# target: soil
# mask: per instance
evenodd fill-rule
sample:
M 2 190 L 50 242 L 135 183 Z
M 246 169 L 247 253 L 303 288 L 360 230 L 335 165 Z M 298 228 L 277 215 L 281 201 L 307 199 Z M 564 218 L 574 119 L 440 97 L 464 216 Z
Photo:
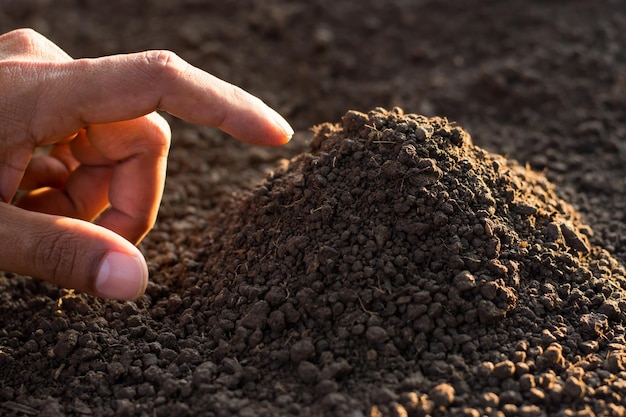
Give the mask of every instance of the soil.
M 429 416 L 621 416 L 626 415 L 625 262 L 626 38 L 626 7 L 619 1 L 387 1 L 245 1 L 117 2 L 33 0 L 1 3 L 0 31 L 29 26 L 43 33 L 75 57 L 171 48 L 188 61 L 257 95 L 284 114 L 298 131 L 293 141 L 283 148 L 260 148 L 242 144 L 215 130 L 170 119 L 174 131 L 166 190 L 158 224 L 140 246 L 148 260 L 152 279 L 145 296 L 135 302 L 105 301 L 5 272 L 0 279 L 0 411 L 6 416 Z

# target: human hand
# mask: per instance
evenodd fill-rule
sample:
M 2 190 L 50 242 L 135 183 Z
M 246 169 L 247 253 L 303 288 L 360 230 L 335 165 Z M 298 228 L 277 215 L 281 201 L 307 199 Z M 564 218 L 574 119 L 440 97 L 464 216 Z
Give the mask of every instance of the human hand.
M 0 36 L 0 198 L 0 269 L 50 281 L 59 285 L 107 298 L 135 299 L 145 292 L 148 276 L 145 259 L 135 246 L 154 225 L 163 190 L 170 139 L 169 125 L 155 110 L 162 110 L 193 123 L 215 126 L 241 140 L 254 144 L 279 145 L 287 142 L 294 132 L 284 119 L 255 97 L 192 66 L 169 51 L 152 51 L 90 59 L 75 60 L 46 38 L 30 29 L 20 29 Z M 51 148 L 48 155 L 34 155 L 35 149 L 45 146 Z M 14 202 L 18 189 L 25 192 Z

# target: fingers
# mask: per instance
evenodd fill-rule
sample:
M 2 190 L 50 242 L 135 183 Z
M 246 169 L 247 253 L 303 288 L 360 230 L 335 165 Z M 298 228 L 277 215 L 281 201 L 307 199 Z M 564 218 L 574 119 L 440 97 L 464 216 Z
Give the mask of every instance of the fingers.
M 83 220 L 92 221 L 109 205 L 107 197 L 112 169 L 111 167 L 99 167 L 81 166 L 73 172 L 61 188 L 55 188 L 51 186 L 33 190 L 20 197 L 13 205 L 31 211 L 35 211 L 43 213 L 70 217 Z
M 53 71 L 54 77 L 49 78 L 47 87 L 41 96 L 33 127 L 50 125 L 51 120 L 59 121 L 59 115 L 63 115 L 63 124 L 54 134 L 58 137 L 66 136 L 89 124 L 103 124 L 136 118 L 160 109 L 193 123 L 219 127 L 236 138 L 253 144 L 280 145 L 288 141 L 293 133 L 288 123 L 277 113 L 254 96 L 191 65 L 170 51 L 149 51 L 139 53 L 57 63 Z
M 0 242 L 11 242 L 5 245 L 0 253 L 0 267 L 5 270 L 46 280 L 66 288 L 71 288 L 105 298 L 128 300 L 138 298 L 145 290 L 148 278 L 148 273 L 144 258 L 136 247 L 118 235 L 104 228 L 83 221 L 22 210 L 0 202 Z
M 70 173 L 67 167 L 57 158 L 46 155 L 34 157 L 31 161 L 20 184 L 19 188 L 23 190 L 32 190 L 44 187 L 55 187 L 59 188 L 63 186 Z
M 19 208 L 0 202 L 0 269 L 45 279 L 62 286 L 109 298 L 132 299 L 142 294 L 147 284 L 147 270 L 144 258 L 132 244 L 140 240 L 154 224 L 162 195 L 170 137 L 169 125 L 154 112 L 159 109 L 193 123 L 215 126 L 243 141 L 264 145 L 281 145 L 291 138 L 293 130 L 283 118 L 256 97 L 189 64 L 169 51 L 154 51 L 92 59 L 73 60 L 55 45 L 34 31 L 19 30 L 0 36 L 0 160 L 0 197 L 5 203 L 12 200 L 19 185 L 31 191 L 18 201 Z M 55 145 L 52 155 L 32 159 L 34 148 L 48 145 Z M 96 225 L 84 221 L 96 219 Z
M 72 149 L 72 159 L 63 153 L 60 146 L 56 156 L 65 159 L 65 165 L 81 163 L 69 176 L 62 187 L 33 190 L 17 201 L 15 205 L 29 210 L 72 217 L 90 221 L 98 217 L 97 223 L 119 234 L 132 242 L 139 242 L 154 225 L 162 195 L 166 172 L 166 164 L 171 135 L 168 123 L 155 112 L 147 116 L 123 122 L 89 126 L 80 132 L 68 146 Z M 35 177 L 34 173 L 28 177 Z
M 68 144 L 63 144 L 55 145 L 48 155 L 39 155 L 32 158 L 25 172 L 19 187 L 22 190 L 32 190 L 49 186 L 49 187 L 62 188 L 70 173 L 78 167 L 79 163 L 74 157 Z
M 166 170 L 171 134 L 168 123 L 155 112 L 150 115 L 134 120 L 112 124 L 90 126 L 87 130 L 88 141 L 98 153 L 109 160 L 116 161 L 111 174 L 108 192 L 109 207 L 98 219 L 96 223 L 116 232 L 132 242 L 138 243 L 154 225 L 161 200 L 166 176 Z

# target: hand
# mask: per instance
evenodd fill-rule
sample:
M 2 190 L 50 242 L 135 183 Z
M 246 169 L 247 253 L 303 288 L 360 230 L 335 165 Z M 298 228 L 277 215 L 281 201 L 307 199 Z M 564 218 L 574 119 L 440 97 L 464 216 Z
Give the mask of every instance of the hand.
M 190 122 L 218 127 L 236 138 L 253 144 L 279 145 L 288 141 L 293 131 L 284 119 L 255 97 L 192 66 L 171 52 L 157 51 L 75 60 L 43 36 L 31 30 L 21 29 L 0 36 L 0 198 L 0 269 L 51 281 L 59 285 L 107 298 L 135 299 L 145 292 L 148 276 L 145 260 L 135 245 L 153 227 L 163 191 L 170 138 L 169 125 L 155 110 L 160 109 Z M 49 154 L 38 155 L 36 148 L 46 146 Z M 24 191 L 16 198 L 17 189 Z

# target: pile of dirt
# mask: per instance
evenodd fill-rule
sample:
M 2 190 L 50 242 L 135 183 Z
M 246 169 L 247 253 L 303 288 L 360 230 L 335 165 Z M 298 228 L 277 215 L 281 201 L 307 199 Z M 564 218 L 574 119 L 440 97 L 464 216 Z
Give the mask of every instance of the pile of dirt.
M 103 301 L 10 273 L 0 278 L 1 404 L 9 416 L 285 416 L 294 415 L 370 417 L 467 416 L 622 416 L 626 414 L 625 271 L 608 252 L 590 243 L 592 232 L 544 176 L 474 145 L 467 132 L 443 118 L 422 116 L 377 108 L 366 114 L 350 110 L 341 123 L 317 125 L 310 151 L 295 157 L 251 191 L 236 196 L 229 210 L 197 227 L 203 233 L 181 232 L 174 242 L 164 232 L 154 237 L 162 265 L 142 298 L 135 302 Z M 191 241 L 203 242 L 203 247 L 185 249 L 178 260 L 175 250 Z
M 186 290 L 197 302 L 187 322 L 201 322 L 210 354 L 207 366 L 216 376 L 201 383 L 199 389 L 213 392 L 225 387 L 240 400 L 255 401 L 257 407 L 279 407 L 281 414 L 312 415 L 421 416 L 449 412 L 455 415 L 594 415 L 624 415 L 622 399 L 626 385 L 624 338 L 625 302 L 624 271 L 606 251 L 588 244 L 591 231 L 569 204 L 560 199 L 544 176 L 475 146 L 466 131 L 442 118 L 432 118 L 377 108 L 367 114 L 351 111 L 344 116 L 342 125 L 323 124 L 317 127 L 310 151 L 297 157 L 242 199 L 235 211 L 227 214 L 221 232 L 214 231 L 205 253 L 205 278 Z M 190 333 L 201 331 L 193 324 Z

